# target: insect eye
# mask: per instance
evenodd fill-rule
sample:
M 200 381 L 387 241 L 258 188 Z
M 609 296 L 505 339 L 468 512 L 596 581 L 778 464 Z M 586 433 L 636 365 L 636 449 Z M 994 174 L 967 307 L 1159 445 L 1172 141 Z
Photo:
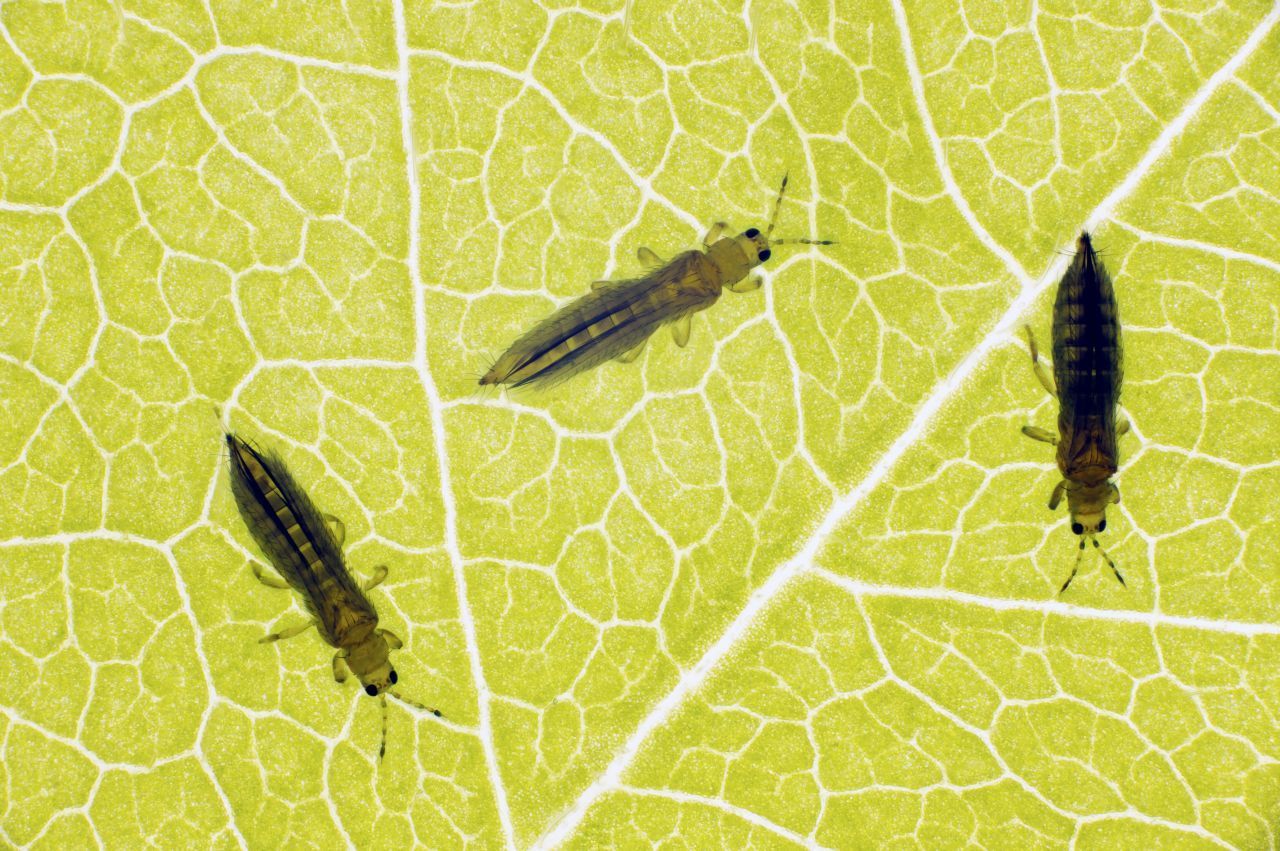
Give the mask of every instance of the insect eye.
M 371 684 L 365 686 L 365 691 L 368 696 L 372 697 L 378 695 L 378 690 L 377 686 Z
M 1073 533 L 1077 535 L 1082 535 L 1084 532 L 1083 525 L 1077 522 L 1072 524 L 1071 528 Z
M 1098 531 L 1100 532 L 1105 531 L 1106 527 L 1106 520 L 1102 519 L 1098 525 Z
M 390 672 L 389 679 L 391 684 L 394 685 L 398 682 L 398 677 L 396 672 L 393 668 Z
M 749 228 L 744 234 L 745 237 L 753 239 L 759 235 L 759 230 L 755 228 Z
M 771 256 L 771 252 L 769 249 L 765 249 L 759 252 L 758 258 L 760 262 L 764 262 L 768 260 Z

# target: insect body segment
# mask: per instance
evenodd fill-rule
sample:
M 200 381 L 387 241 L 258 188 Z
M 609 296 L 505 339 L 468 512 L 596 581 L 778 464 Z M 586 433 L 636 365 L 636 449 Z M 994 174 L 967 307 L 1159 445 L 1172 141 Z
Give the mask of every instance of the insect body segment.
M 344 682 L 349 671 L 355 673 L 369 696 L 383 696 L 385 750 L 385 693 L 418 707 L 391 690 L 399 679 L 389 660 L 389 651 L 403 645 L 392 632 L 378 627 L 378 614 L 364 592 L 384 581 L 388 570 L 381 565 L 363 586 L 358 585 L 348 570 L 341 548 L 346 532 L 341 522 L 329 515 L 323 515 L 290 474 L 278 454 L 261 452 L 234 434 L 227 434 L 233 498 L 253 538 L 283 580 L 267 575 L 257 563 L 252 566 L 256 577 L 272 588 L 291 588 L 299 594 L 312 620 L 262 638 L 260 644 L 288 638 L 315 626 L 326 642 L 337 650 L 332 663 L 336 681 Z
M 671 325 L 678 346 L 688 343 L 692 315 L 713 305 L 725 288 L 744 293 L 760 287 L 761 279 L 749 276 L 752 270 L 770 258 L 772 223 L 764 234 L 754 227 L 733 238 L 721 236 L 727 226 L 723 222 L 713 225 L 704 239 L 704 250 L 687 251 L 665 262 L 647 247 L 638 250 L 639 259 L 649 270 L 642 276 L 623 280 L 597 282 L 592 291 L 556 311 L 514 342 L 479 380 L 480 385 L 550 386 L 611 360 L 633 361 L 652 334 L 663 325 Z M 827 245 L 830 241 L 802 240 L 777 240 L 773 244 L 786 242 Z M 785 177 L 774 210 L 775 219 L 787 184 Z
M 1119 490 L 1111 480 L 1118 468 L 1117 437 L 1129 429 L 1127 420 L 1117 425 L 1116 409 L 1122 384 L 1122 354 L 1117 305 L 1111 280 L 1095 251 L 1087 231 L 1078 238 L 1076 255 L 1059 284 L 1053 313 L 1053 382 L 1044 371 L 1032 331 L 1027 329 L 1035 373 L 1045 388 L 1059 399 L 1058 435 L 1030 426 L 1023 426 L 1024 435 L 1057 445 L 1057 463 L 1064 479 L 1055 487 L 1048 506 L 1055 510 L 1065 494 L 1074 534 L 1082 536 L 1074 570 L 1061 590 L 1065 591 L 1076 574 L 1087 540 L 1100 551 L 1122 585 L 1125 581 L 1115 565 L 1098 544 L 1096 534 L 1106 529 L 1105 510 L 1108 504 L 1120 502 Z

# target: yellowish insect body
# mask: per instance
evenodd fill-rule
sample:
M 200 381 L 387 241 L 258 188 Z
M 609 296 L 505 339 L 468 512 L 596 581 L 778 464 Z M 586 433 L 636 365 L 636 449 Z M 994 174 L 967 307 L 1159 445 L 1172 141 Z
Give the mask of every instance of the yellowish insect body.
M 364 686 L 367 693 L 371 687 L 376 694 L 389 690 L 396 681 L 391 677 L 395 673 L 389 661 L 389 647 L 385 637 L 385 631 L 378 631 L 375 624 L 362 624 L 350 630 L 344 637 L 346 644 L 341 648 L 346 651 L 345 661 L 351 672 L 355 674 Z
M 714 296 L 718 298 L 723 287 L 733 289 L 735 285 L 746 280 L 751 271 L 770 258 L 771 252 L 767 236 L 753 228 L 738 236 L 721 238 L 707 248 L 705 255 L 708 267 L 705 272 L 705 281 L 709 288 L 714 286 Z
M 281 579 L 270 576 L 254 562 L 253 574 L 266 586 L 297 591 L 312 620 L 262 638 L 260 644 L 288 638 L 315 627 L 327 643 L 336 649 L 333 659 L 334 679 L 344 683 L 349 672 L 356 674 L 369 697 L 382 696 L 383 732 L 381 755 L 385 750 L 386 694 L 439 716 L 439 712 L 402 697 L 391 689 L 399 679 L 389 660 L 390 650 L 403 646 L 398 636 L 378 626 L 378 615 L 365 593 L 385 580 L 388 570 L 380 565 L 363 585 L 357 584 L 347 568 L 342 551 L 345 528 L 339 520 L 321 512 L 296 482 L 278 455 L 261 452 L 234 434 L 227 434 L 233 496 L 247 529 Z
M 713 305 L 725 289 L 746 293 L 759 287 L 760 280 L 749 273 L 771 257 L 770 236 L 788 181 L 784 178 L 768 232 L 752 228 L 735 237 L 722 237 L 726 224 L 715 223 L 704 238 L 704 250 L 686 251 L 667 262 L 645 247 L 638 251 L 639 260 L 650 268 L 643 276 L 627 280 L 597 282 L 591 292 L 567 304 L 516 340 L 479 380 L 480 385 L 551 386 L 610 360 L 633 361 L 655 330 L 670 324 L 678 346 L 688 343 L 692 315 Z M 830 241 L 802 240 L 775 241 L 827 245 Z

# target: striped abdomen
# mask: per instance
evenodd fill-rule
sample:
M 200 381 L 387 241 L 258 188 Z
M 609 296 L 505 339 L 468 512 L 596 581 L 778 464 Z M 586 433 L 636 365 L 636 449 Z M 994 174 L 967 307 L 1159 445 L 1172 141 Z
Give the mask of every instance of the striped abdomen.
M 1089 233 L 1080 234 L 1075 258 L 1060 282 L 1054 308 L 1053 335 L 1053 368 L 1060 402 L 1058 464 L 1065 477 L 1079 481 L 1103 480 L 1115 472 L 1117 465 L 1115 409 L 1119 399 L 1122 380 L 1122 355 L 1117 305 L 1112 282 L 1092 246 Z
M 235 435 L 227 434 L 226 440 L 230 454 L 231 488 L 239 510 L 252 536 L 274 568 L 302 597 L 307 608 L 316 619 L 320 633 L 331 646 L 340 647 L 350 631 L 359 625 L 376 623 L 376 613 L 347 570 L 341 549 L 318 509 L 296 483 L 280 458 L 273 453 L 262 454 Z
M 709 266 L 703 253 L 690 250 L 643 277 L 611 282 L 564 306 L 514 342 L 480 381 L 480 385 L 507 384 L 514 387 L 555 384 L 620 356 L 643 344 L 659 327 L 712 305 L 720 294 L 719 284 L 710 284 Z

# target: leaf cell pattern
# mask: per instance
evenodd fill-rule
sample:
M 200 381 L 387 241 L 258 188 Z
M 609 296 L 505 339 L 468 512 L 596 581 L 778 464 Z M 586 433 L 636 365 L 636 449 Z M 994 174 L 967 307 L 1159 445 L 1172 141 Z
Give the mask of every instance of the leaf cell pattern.
M 676 844 L 691 846 L 1275 847 L 1280 810 L 1280 525 L 1271 506 L 1280 483 L 1280 318 L 1280 12 L 1261 1 L 1119 5 L 890 2 L 787 5 L 635 2 L 564 6 L 521 0 L 290 3 L 18 0 L 0 6 L 0 382 L 0 842 L 17 847 L 339 845 L 525 847 Z M 550 394 L 485 398 L 466 377 L 527 324 L 604 277 L 634 273 L 636 248 L 683 251 L 715 220 L 759 225 L 785 171 L 792 183 L 777 233 L 837 240 L 831 248 L 777 251 L 760 292 L 727 296 L 698 320 L 688 349 L 659 338 L 635 365 L 606 367 Z M 1041 322 L 1075 231 L 1096 227 L 1119 292 L 1127 346 L 1121 509 L 1106 536 L 1131 588 L 1087 567 L 1064 599 L 1055 595 L 1073 546 L 1062 519 L 1045 512 L 1053 465 L 1017 428 L 1052 417 L 1014 332 Z M 254 584 L 245 563 L 256 555 L 226 489 L 217 413 L 280 451 L 320 505 L 344 520 L 353 568 L 391 567 L 374 598 L 385 624 L 406 640 L 396 659 L 406 693 L 443 708 L 443 722 L 393 704 L 386 761 L 377 763 L 378 707 L 332 682 L 327 649 L 311 636 L 260 648 L 257 637 L 301 617 L 295 601 Z

